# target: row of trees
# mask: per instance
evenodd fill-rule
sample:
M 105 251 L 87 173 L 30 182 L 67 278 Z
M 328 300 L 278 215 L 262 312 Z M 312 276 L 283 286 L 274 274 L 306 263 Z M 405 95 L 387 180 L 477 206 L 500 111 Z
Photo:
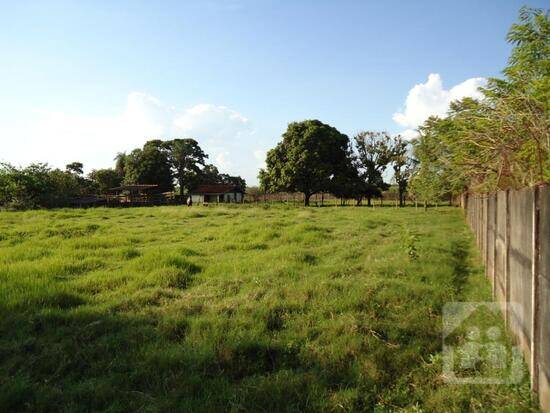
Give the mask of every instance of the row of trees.
M 446 117 L 430 117 L 418 130 L 419 136 L 409 144 L 399 136 L 393 138 L 384 132 L 361 132 L 351 141 L 336 129 L 317 120 L 291 123 L 277 146 L 268 152 L 265 169 L 260 171 L 259 177 L 262 188 L 267 191 L 303 192 L 306 206 L 312 194 L 326 191 L 342 198 L 355 198 L 359 204 L 364 197 L 370 205 L 371 197 L 377 197 L 389 186 L 383 181 L 384 173 L 390 166 L 393 170 L 393 180 L 398 190 L 401 206 L 407 191 L 417 200 L 427 203 L 447 200 L 466 191 L 487 192 L 502 189 L 523 187 L 550 180 L 550 23 L 547 13 L 537 9 L 521 8 L 519 21 L 508 33 L 507 40 L 514 45 L 503 79 L 490 78 L 487 87 L 482 89 L 483 100 L 468 98 L 453 102 Z
M 446 118 L 430 117 L 419 129 L 419 137 L 410 144 L 399 136 L 393 137 L 385 132 L 360 132 L 351 140 L 333 127 L 316 120 L 291 123 L 277 146 L 268 152 L 265 169 L 260 170 L 259 177 L 263 191 L 303 192 L 306 206 L 311 196 L 317 193 L 330 193 L 343 198 L 355 198 L 359 204 L 366 197 L 368 204 L 389 187 L 383 176 L 392 173 L 402 206 L 407 191 L 416 199 L 427 203 L 449 198 L 468 190 L 486 192 L 500 189 L 517 188 L 550 181 L 550 25 L 548 14 L 540 10 L 523 8 L 518 23 L 513 25 L 506 39 L 514 45 L 503 79 L 490 78 L 481 100 L 467 98 L 452 103 Z M 84 177 L 81 163 L 69 164 L 64 172 L 39 163 L 22 169 L 6 164 L 0 165 L 0 204 L 28 207 L 66 205 L 71 198 L 94 193 L 103 193 L 109 188 L 123 184 L 157 184 L 162 191 L 172 191 L 176 182 L 181 195 L 202 183 L 227 183 L 237 185 L 244 191 L 245 183 L 242 178 L 219 173 L 215 166 L 205 163 L 208 157 L 194 139 L 174 139 L 169 141 L 153 140 L 127 154 L 117 154 L 115 168 L 95 170 Z
M 208 156 L 200 147 L 197 141 L 193 139 L 174 139 L 169 141 L 153 140 L 146 142 L 142 149 L 138 148 L 129 153 L 119 153 L 116 157 L 115 172 L 121 177 L 124 184 L 157 184 L 162 190 L 169 191 L 174 189 L 174 183 L 177 183 L 180 195 L 191 191 L 200 184 L 231 184 L 236 186 L 244 192 L 246 188 L 246 183 L 243 178 L 221 173 L 214 165 L 206 163 Z
M 159 191 L 173 191 L 176 185 L 180 195 L 191 191 L 201 184 L 211 184 L 220 183 L 236 185 L 244 192 L 247 183 L 240 177 L 220 173 L 215 166 L 207 163 L 208 156 L 194 139 L 174 139 L 168 141 L 150 140 L 141 148 L 135 149 L 129 153 L 119 153 L 115 159 L 115 168 L 97 169 L 84 176 L 83 163 L 75 162 L 67 165 L 65 170 L 50 167 L 46 164 L 33 164 L 22 169 L 8 164 L 0 164 L 0 205 L 17 208 L 60 207 L 68 205 L 76 198 L 106 193 L 108 189 L 122 185 L 139 184 L 159 184 Z
M 355 199 L 359 205 L 365 197 L 370 206 L 372 198 L 381 196 L 383 191 L 390 187 L 382 177 L 389 166 L 393 168 L 393 177 L 398 188 L 400 204 L 402 206 L 413 164 L 408 154 L 408 143 L 399 136 L 393 137 L 386 132 L 366 131 L 357 134 L 353 141 L 333 127 L 316 120 L 290 123 L 281 142 L 267 154 L 265 169 L 259 171 L 260 186 L 267 192 L 302 192 L 304 196 L 304 204 L 308 206 L 310 197 L 317 193 L 331 193 L 338 197 Z
M 88 192 L 91 182 L 82 176 L 82 163 L 73 163 L 66 166 L 66 170 L 53 169 L 44 164 L 33 164 L 24 168 L 18 168 L 8 164 L 0 164 L 0 205 L 17 208 L 54 207 L 67 205 L 72 198 L 83 195 Z
M 481 90 L 484 98 L 480 101 L 467 98 L 452 103 L 447 118 L 431 117 L 419 129 L 420 137 L 413 142 L 415 158 L 419 161 L 410 184 L 411 190 L 416 196 L 428 202 L 466 191 L 487 192 L 504 189 L 525 187 L 550 180 L 550 22 L 547 13 L 540 10 L 524 8 L 520 11 L 520 21 L 511 27 L 506 40 L 514 45 L 508 64 L 503 71 L 504 79 L 489 79 L 487 87 Z

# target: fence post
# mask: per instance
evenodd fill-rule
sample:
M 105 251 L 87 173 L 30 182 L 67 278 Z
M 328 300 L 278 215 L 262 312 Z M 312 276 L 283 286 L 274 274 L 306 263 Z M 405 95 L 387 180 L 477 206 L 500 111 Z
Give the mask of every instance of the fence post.
M 480 204 L 478 223 L 478 239 L 479 243 L 478 244 L 481 252 L 482 252 L 484 258 L 483 243 L 483 224 L 484 204 L 483 199 L 480 195 L 479 200 L 479 206 Z
M 496 193 L 492 196 L 494 197 L 493 208 L 493 216 L 494 214 L 493 221 L 493 248 L 492 255 L 493 253 L 492 266 L 492 292 L 493 300 L 496 300 L 496 272 L 497 246 L 496 248 L 497 240 L 497 236 L 498 230 L 497 232 L 498 217 L 497 219 L 498 211 L 498 194 Z
M 481 253 L 482 251 L 482 223 L 483 209 L 483 205 L 481 197 L 478 197 L 478 206 L 479 204 L 478 213 L 478 226 L 477 231 L 478 243 L 478 247 Z
M 488 262 L 489 253 L 488 249 L 489 245 L 488 243 L 489 233 L 489 195 L 486 195 L 484 202 L 484 216 L 483 214 L 484 220 L 484 256 L 486 272 L 486 278 L 490 277 L 487 270 L 489 261 Z
M 538 275 L 539 271 L 539 250 L 540 244 L 539 235 L 539 221 L 540 217 L 539 208 L 539 186 L 533 187 L 533 204 L 532 227 L 532 295 L 531 299 L 532 309 L 531 332 L 531 389 L 533 393 L 538 393 L 538 382 L 539 374 L 538 370 L 539 346 L 538 340 L 539 336 L 539 279 Z
M 506 192 L 506 202 L 505 215 L 506 219 L 505 240 L 505 258 L 504 291 L 505 300 L 504 304 L 505 308 L 504 314 L 505 322 L 506 327 L 509 328 L 509 305 L 508 305 L 510 297 L 509 285 L 510 271 L 509 266 L 510 268 L 510 212 L 510 192 L 509 188 Z

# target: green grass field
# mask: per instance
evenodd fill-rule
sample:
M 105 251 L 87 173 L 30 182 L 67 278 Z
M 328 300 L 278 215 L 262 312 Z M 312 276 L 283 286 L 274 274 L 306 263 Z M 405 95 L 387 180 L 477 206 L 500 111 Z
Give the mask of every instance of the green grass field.
M 215 207 L 178 207 L 0 212 L 0 411 L 112 412 L 233 411 L 237 412 L 308 411 L 365 411 L 388 412 L 537 411 L 530 399 L 527 376 L 519 385 L 449 385 L 442 380 L 441 342 L 442 306 L 449 301 L 491 301 L 491 293 L 460 210 L 452 208 L 417 209 L 335 207 L 331 208 Z M 489 367 L 481 364 L 475 374 L 486 374 Z M 489 317 L 477 323 L 502 323 Z

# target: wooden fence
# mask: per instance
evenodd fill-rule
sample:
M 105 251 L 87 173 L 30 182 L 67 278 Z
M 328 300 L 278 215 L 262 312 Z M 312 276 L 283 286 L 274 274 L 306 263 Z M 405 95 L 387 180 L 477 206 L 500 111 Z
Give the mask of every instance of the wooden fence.
M 461 205 L 465 210 L 468 223 L 474 233 L 476 241 L 485 264 L 486 274 L 492 282 L 494 299 L 500 303 L 506 324 L 516 339 L 523 352 L 529 367 L 532 391 L 537 392 L 543 412 L 550 412 L 550 185 L 539 185 L 530 189 L 503 191 L 489 195 L 462 195 Z

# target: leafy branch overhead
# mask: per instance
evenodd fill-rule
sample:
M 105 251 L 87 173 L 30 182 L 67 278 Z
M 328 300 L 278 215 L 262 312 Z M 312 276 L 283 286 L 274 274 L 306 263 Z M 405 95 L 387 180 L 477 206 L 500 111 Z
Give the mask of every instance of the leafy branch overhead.
M 499 189 L 519 188 L 550 180 L 550 22 L 547 14 L 541 10 L 522 8 L 518 24 L 513 24 L 506 39 L 514 46 L 507 66 L 503 71 L 504 79 L 489 79 L 487 87 L 481 90 L 485 98 L 479 101 L 468 98 L 452 103 L 447 118 L 430 117 L 419 129 L 420 136 L 414 143 L 414 154 L 419 163 L 411 183 L 411 189 L 418 197 L 430 201 L 449 194 L 457 194 L 467 190 L 487 192 Z

